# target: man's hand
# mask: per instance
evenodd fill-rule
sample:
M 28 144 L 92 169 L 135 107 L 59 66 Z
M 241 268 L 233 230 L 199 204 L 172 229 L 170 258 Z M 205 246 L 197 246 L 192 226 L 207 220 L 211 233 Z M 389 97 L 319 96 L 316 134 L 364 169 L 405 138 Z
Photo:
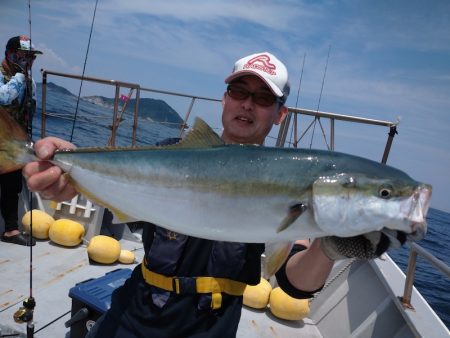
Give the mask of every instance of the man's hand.
M 380 256 L 390 248 L 399 247 L 405 243 L 406 239 L 406 234 L 403 232 L 387 229 L 383 229 L 382 231 L 375 231 L 362 235 L 351 237 L 339 237 L 333 236 L 321 238 L 321 247 L 326 256 L 332 260 L 336 260 L 349 258 L 366 259 L 372 259 Z
M 75 147 L 72 143 L 53 137 L 48 137 L 36 142 L 35 147 L 35 152 L 38 158 L 44 161 L 29 162 L 23 169 L 23 174 L 26 179 L 29 190 L 35 192 L 39 192 L 43 198 L 58 201 L 62 201 L 70 199 L 77 194 L 74 188 L 69 182 L 68 178 L 63 174 L 62 170 L 58 167 L 45 160 L 51 159 L 57 149 L 74 149 Z

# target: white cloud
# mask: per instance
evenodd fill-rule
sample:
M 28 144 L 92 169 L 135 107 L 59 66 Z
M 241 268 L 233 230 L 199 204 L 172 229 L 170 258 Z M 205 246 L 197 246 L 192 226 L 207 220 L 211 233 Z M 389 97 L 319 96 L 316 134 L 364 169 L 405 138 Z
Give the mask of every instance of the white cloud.
M 72 66 L 67 63 L 63 57 L 59 55 L 52 49 L 46 46 L 45 44 L 37 43 L 36 47 L 44 53 L 36 59 L 35 64 L 35 68 L 40 69 L 59 71 L 67 73 L 80 74 L 82 69 L 78 66 Z

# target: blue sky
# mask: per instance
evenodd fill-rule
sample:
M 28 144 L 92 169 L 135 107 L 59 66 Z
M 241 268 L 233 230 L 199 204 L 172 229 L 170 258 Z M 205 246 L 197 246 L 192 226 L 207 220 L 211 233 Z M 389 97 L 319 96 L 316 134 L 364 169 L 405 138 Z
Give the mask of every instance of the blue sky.
M 162 1 L 139 1 L 99 0 L 85 75 L 138 83 L 142 86 L 216 98 L 220 98 L 225 88 L 223 81 L 237 58 L 256 52 L 270 51 L 284 61 L 289 71 L 292 88 L 287 104 L 295 107 L 304 55 L 305 63 L 298 102 L 299 107 L 317 110 L 329 47 L 331 51 L 319 110 L 343 114 L 392 121 L 401 118 L 388 163 L 406 172 L 415 179 L 434 185 L 432 207 L 450 212 L 449 192 L 450 186 L 450 1 L 386 1 L 308 1 L 294 0 Z M 40 83 L 40 68 L 70 73 L 81 74 L 87 47 L 95 0 L 42 0 L 31 2 L 32 39 L 34 44 L 45 53 L 35 61 L 33 76 Z M 381 159 L 388 130 L 378 127 L 361 127 L 337 122 L 336 150 L 354 153 L 377 160 Z M 6 42 L 10 36 L 29 33 L 27 0 L 2 0 L 0 27 L 0 41 Z M 220 129 L 220 107 L 214 107 L 215 111 L 193 111 L 215 127 Z M 85 84 L 82 95 L 98 94 L 113 97 L 113 89 L 101 89 Z M 74 93 L 78 93 L 79 82 L 64 82 L 54 78 L 55 83 L 63 85 Z M 309 147 L 309 141 L 302 145 Z

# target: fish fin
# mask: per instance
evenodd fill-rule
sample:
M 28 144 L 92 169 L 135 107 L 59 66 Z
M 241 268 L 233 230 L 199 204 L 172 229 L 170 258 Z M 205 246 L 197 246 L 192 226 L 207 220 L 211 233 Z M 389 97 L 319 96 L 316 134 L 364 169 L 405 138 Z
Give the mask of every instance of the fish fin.
M 294 244 L 294 242 L 274 242 L 270 243 L 265 243 L 265 258 L 262 269 L 263 277 L 267 279 L 271 276 L 275 274 L 284 263 L 289 255 Z
M 176 144 L 164 147 L 165 148 L 195 148 L 216 146 L 225 144 L 222 140 L 212 129 L 205 121 L 197 117 L 192 128 L 182 140 Z
M 129 223 L 139 221 L 135 218 L 131 217 L 117 209 L 112 208 L 108 208 L 113 214 L 112 224 Z
M 31 142 L 30 142 L 27 134 L 19 124 L 7 113 L 2 112 L 0 115 L 0 174 L 17 170 L 23 167 L 25 163 L 36 158 L 31 150 Z
M 183 139 L 181 139 L 178 143 L 160 146 L 142 146 L 138 148 L 134 147 L 108 147 L 104 148 L 100 147 L 86 147 L 74 149 L 70 149 L 56 150 L 63 152 L 79 153 L 102 152 L 108 151 L 113 152 L 124 150 L 152 150 L 169 149 L 192 148 L 203 148 L 222 145 L 225 143 L 222 140 L 205 121 L 197 117 L 192 128 Z
M 303 212 L 307 210 L 307 206 L 306 205 L 301 203 L 296 204 L 289 207 L 288 213 L 285 218 L 284 218 L 280 224 L 277 229 L 277 233 L 278 233 L 284 230 L 290 226 L 297 218 L 301 216 Z

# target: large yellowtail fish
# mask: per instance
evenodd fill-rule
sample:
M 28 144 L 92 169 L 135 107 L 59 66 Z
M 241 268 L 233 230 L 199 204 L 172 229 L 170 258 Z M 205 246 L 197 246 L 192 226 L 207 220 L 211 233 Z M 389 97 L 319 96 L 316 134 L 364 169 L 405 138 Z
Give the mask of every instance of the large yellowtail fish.
M 291 242 L 296 239 L 313 238 L 332 235 L 346 237 L 384 229 L 401 230 L 416 240 L 422 238 L 427 230 L 426 217 L 431 195 L 432 186 L 417 182 L 400 170 L 363 158 L 337 152 L 263 147 L 254 145 L 225 145 L 206 123 L 197 119 L 191 132 L 179 144 L 162 147 L 120 148 L 85 148 L 57 152 L 51 162 L 61 168 L 70 178 L 77 190 L 91 200 L 109 209 L 121 220 L 139 220 L 148 221 L 180 233 L 213 240 L 260 243 Z M 26 136 L 8 117 L 2 115 L 0 125 L 0 173 L 17 168 L 36 159 Z

